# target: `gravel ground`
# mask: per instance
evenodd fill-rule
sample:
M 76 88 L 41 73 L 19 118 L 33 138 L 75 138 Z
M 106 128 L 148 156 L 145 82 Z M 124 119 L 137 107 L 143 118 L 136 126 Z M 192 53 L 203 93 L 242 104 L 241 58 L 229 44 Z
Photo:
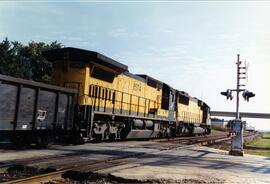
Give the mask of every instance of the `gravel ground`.
M 53 180 L 49 182 L 45 182 L 41 184 L 113 184 L 117 182 L 112 182 L 107 179 L 102 178 L 102 179 L 91 180 L 85 181 L 77 181 L 69 179 L 63 179 Z
M 33 176 L 41 173 L 37 170 L 37 169 L 29 167 L 19 166 L 21 165 L 15 165 L 17 166 L 12 166 L 8 168 L 5 172 L 1 173 L 0 174 L 0 183 L 2 182 L 6 182 L 12 180 L 22 178 Z

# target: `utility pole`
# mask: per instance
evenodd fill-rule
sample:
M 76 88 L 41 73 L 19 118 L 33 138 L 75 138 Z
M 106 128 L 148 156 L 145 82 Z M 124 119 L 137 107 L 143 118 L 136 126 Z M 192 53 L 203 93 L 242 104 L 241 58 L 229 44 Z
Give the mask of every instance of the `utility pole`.
M 247 70 L 247 66 L 246 65 L 242 67 L 241 65 L 242 63 L 240 60 L 240 56 L 238 53 L 237 58 L 237 63 L 236 61 L 237 67 L 237 80 L 236 89 L 229 89 L 228 88 L 226 92 L 221 92 L 221 94 L 227 97 L 227 99 L 233 100 L 232 92 L 235 91 L 237 96 L 236 97 L 236 116 L 234 120 L 230 120 L 229 123 L 231 126 L 232 138 L 231 145 L 231 149 L 229 153 L 231 155 L 239 156 L 243 156 L 243 123 L 240 117 L 239 108 L 239 93 L 243 91 L 242 96 L 243 96 L 245 100 L 249 101 L 249 98 L 253 97 L 256 95 L 254 93 L 250 92 L 245 89 L 241 89 L 240 87 L 245 87 L 245 84 L 241 84 L 241 79 L 246 79 Z

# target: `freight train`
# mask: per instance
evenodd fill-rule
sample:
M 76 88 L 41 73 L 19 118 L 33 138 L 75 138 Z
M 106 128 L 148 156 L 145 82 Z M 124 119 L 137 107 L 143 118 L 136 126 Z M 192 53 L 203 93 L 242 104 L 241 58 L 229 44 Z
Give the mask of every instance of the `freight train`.
M 10 138 L 14 143 L 30 143 L 35 142 L 39 144 L 47 144 L 52 141 L 67 140 L 75 142 L 79 140 L 90 140 L 97 141 L 127 139 L 145 139 L 161 137 L 174 137 L 183 135 L 208 134 L 211 132 L 210 118 L 210 108 L 206 103 L 194 97 L 189 96 L 186 92 L 177 90 L 167 84 L 162 82 L 147 75 L 142 74 L 136 75 L 129 72 L 127 66 L 97 52 L 68 47 L 67 48 L 57 49 L 46 51 L 42 54 L 45 59 L 53 63 L 52 84 L 54 85 L 49 85 L 21 79 L 0 75 L 0 135 Z

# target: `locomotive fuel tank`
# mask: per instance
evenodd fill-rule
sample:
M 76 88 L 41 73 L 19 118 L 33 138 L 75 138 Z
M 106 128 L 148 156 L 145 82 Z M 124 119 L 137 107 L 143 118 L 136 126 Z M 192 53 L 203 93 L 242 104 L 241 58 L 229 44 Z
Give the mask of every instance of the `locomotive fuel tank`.
M 148 128 L 152 128 L 154 124 L 153 121 L 149 120 L 145 120 L 144 123 L 145 121 L 145 127 Z
M 194 129 L 193 133 L 196 134 L 202 134 L 206 133 L 207 130 L 201 127 L 195 126 Z
M 142 129 L 144 127 L 144 123 L 143 120 L 138 119 L 134 119 L 133 122 L 133 126 L 136 130 L 136 128 Z

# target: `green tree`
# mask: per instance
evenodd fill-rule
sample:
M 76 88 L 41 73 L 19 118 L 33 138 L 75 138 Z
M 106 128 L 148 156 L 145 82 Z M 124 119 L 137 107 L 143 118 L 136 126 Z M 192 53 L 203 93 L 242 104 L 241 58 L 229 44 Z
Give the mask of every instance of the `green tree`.
M 53 49 L 61 48 L 61 44 L 56 41 L 51 43 L 52 44 L 46 44 L 43 42 L 34 42 L 32 41 L 25 47 L 26 51 L 25 55 L 28 59 L 29 58 L 31 65 L 33 74 L 32 78 L 37 81 L 49 81 L 52 70 L 52 63 L 49 62 L 42 57 L 42 51 Z
M 1 74 L 10 75 L 22 78 L 31 79 L 31 71 L 30 64 L 29 60 L 22 55 L 20 54 L 24 51 L 24 46 L 18 42 L 17 41 L 11 42 L 6 38 L 0 45 L 0 72 Z
M 37 42 L 31 41 L 25 46 L 17 41 L 10 42 L 6 37 L 0 44 L 0 73 L 6 75 L 22 78 L 45 82 L 49 82 L 52 70 L 52 63 L 49 62 L 42 57 L 42 51 L 53 49 L 61 48 L 63 46 L 56 41 L 47 44 L 43 42 Z

